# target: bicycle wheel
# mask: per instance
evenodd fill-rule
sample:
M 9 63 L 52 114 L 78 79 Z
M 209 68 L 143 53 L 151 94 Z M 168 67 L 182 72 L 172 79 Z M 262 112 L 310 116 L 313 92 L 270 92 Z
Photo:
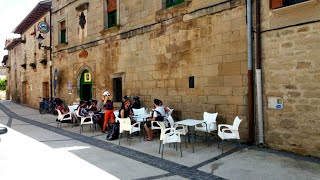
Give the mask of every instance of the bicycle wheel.
M 46 109 L 42 108 L 39 109 L 40 113 L 41 114 L 42 114 L 46 113 Z

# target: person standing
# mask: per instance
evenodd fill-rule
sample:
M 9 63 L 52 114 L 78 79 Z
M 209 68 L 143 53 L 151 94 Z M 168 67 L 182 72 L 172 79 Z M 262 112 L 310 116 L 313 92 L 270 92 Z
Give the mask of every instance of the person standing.
M 105 108 L 104 121 L 103 126 L 102 133 L 105 133 L 106 128 L 109 122 L 109 118 L 111 121 L 111 123 L 114 123 L 114 110 L 112 98 L 109 92 L 107 91 L 106 90 L 103 94 L 104 98 L 103 103 Z

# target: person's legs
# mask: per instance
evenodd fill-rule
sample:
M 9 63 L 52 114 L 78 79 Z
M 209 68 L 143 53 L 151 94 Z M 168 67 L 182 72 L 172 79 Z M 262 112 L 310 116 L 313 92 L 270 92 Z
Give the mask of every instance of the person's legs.
M 147 123 L 144 124 L 145 131 L 147 134 L 148 139 L 150 135 L 149 134 L 149 128 L 147 127 Z
M 102 131 L 104 133 L 106 129 L 106 125 L 107 127 L 109 117 L 108 110 L 105 110 L 104 119 L 104 121 Z
M 114 110 L 108 110 L 110 119 L 112 124 L 113 123 L 114 123 L 115 120 L 114 115 Z

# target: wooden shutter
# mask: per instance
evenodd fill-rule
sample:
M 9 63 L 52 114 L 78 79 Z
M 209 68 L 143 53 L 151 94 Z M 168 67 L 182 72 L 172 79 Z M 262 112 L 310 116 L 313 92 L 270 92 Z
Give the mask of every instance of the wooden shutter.
M 275 9 L 278 8 L 283 7 L 284 3 L 285 0 L 270 0 L 270 7 L 271 9 Z
M 65 21 L 61 21 L 63 22 L 60 22 L 60 30 L 66 30 L 66 25 Z
M 117 9 L 117 0 L 108 0 L 107 3 L 107 11 L 108 13 L 113 11 Z

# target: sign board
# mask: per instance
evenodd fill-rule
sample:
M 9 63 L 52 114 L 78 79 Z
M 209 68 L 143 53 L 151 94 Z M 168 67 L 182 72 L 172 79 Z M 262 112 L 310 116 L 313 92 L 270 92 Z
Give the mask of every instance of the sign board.
M 67 84 L 68 90 L 68 94 L 72 94 L 72 82 L 70 81 L 68 81 L 68 86 Z
M 283 109 L 283 99 L 279 97 L 268 97 L 268 108 L 271 109 Z
M 42 33 L 48 33 L 50 31 L 50 27 L 49 27 L 48 23 L 47 23 L 43 21 L 41 22 L 39 22 L 38 26 L 38 30 Z

